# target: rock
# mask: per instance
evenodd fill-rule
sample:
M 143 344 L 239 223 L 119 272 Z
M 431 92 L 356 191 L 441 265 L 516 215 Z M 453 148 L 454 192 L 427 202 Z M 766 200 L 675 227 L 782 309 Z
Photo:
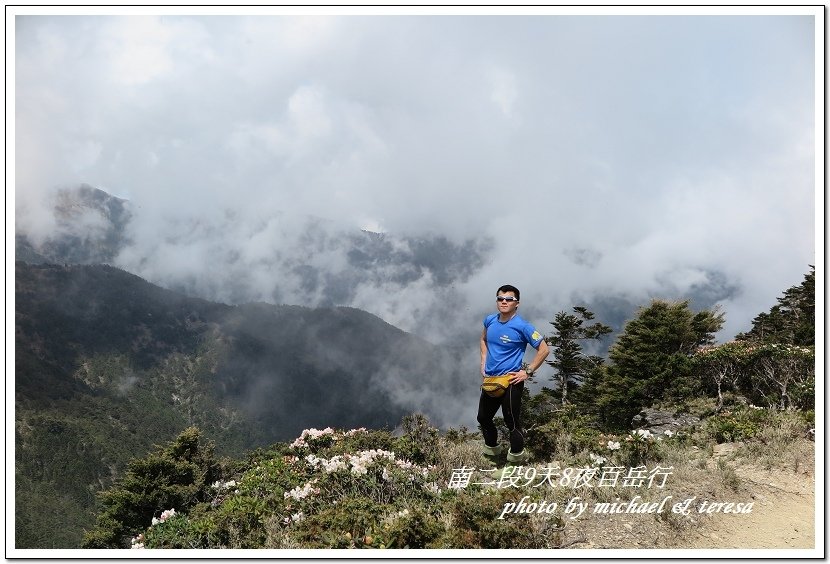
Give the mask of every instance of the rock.
M 632 418 L 632 428 L 648 430 L 657 435 L 662 435 L 667 430 L 675 432 L 694 427 L 700 423 L 700 419 L 695 416 L 687 414 L 676 414 L 670 411 L 660 410 L 652 408 L 645 408 L 637 415 Z

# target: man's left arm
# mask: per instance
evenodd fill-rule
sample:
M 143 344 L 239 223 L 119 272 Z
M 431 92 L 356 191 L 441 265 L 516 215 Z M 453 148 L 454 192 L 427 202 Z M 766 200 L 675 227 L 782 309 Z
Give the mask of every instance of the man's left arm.
M 549 349 L 545 340 L 543 338 L 536 349 L 536 353 L 533 359 L 530 363 L 528 367 L 533 373 L 540 368 L 546 358 L 549 354 Z M 529 376 L 523 368 L 511 378 L 510 383 L 518 383 L 527 380 Z

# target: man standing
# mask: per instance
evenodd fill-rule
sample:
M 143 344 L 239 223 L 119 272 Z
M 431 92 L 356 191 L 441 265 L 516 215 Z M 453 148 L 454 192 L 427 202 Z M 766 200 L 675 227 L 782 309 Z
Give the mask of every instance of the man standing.
M 497 290 L 497 312 L 486 316 L 480 342 L 481 354 L 481 373 L 483 377 L 510 374 L 508 389 L 499 397 L 492 397 L 482 390 L 480 398 L 477 420 L 481 427 L 484 440 L 484 455 L 498 457 L 503 451 L 498 442 L 498 431 L 493 421 L 496 412 L 501 407 L 504 420 L 509 430 L 510 450 L 507 456 L 508 462 L 523 463 L 529 458 L 524 449 L 524 438 L 520 420 L 521 399 L 524 383 L 542 364 L 550 352 L 542 335 L 529 323 L 517 314 L 520 292 L 516 287 L 506 284 Z M 526 369 L 522 368 L 525 351 L 529 343 L 537 352 Z

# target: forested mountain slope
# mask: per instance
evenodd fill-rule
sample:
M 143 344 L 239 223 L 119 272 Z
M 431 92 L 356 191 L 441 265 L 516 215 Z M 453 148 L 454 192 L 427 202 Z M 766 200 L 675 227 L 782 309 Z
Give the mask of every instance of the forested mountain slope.
M 144 455 L 154 444 L 167 440 L 191 425 L 197 425 L 216 442 L 218 453 L 232 454 L 293 437 L 309 425 L 394 428 L 409 409 L 394 400 L 383 383 L 386 373 L 414 381 L 426 372 L 436 376 L 454 364 L 448 353 L 365 312 L 350 308 L 309 308 L 260 304 L 230 306 L 192 298 L 157 287 L 131 274 L 109 266 L 29 265 L 18 261 L 15 273 L 15 434 L 17 546 L 76 547 L 83 527 L 91 522 L 97 491 L 108 485 L 131 457 Z

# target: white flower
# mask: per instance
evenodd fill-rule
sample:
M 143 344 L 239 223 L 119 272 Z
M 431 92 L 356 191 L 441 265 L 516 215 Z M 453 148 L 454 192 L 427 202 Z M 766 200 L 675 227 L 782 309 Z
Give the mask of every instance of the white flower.
M 160 519 L 163 523 L 165 521 L 176 514 L 176 512 L 174 508 L 172 508 L 163 512 L 162 513 Z
M 176 514 L 175 508 L 171 508 L 171 509 L 163 511 L 159 518 L 153 517 L 151 521 L 151 526 L 159 524 L 164 522 L 168 519 Z
M 337 439 L 335 432 L 330 426 L 322 430 L 314 428 L 303 430 L 301 434 L 290 446 L 296 448 L 304 447 L 307 446 L 307 439 L 316 439 L 326 435 L 331 435 L 333 439 Z
M 216 481 L 212 484 L 211 488 L 220 490 L 225 489 L 229 489 L 234 487 L 237 485 L 237 481 L 231 480 L 227 482 Z
M 397 459 L 394 452 L 378 449 L 370 449 L 351 454 L 336 455 L 329 459 L 321 458 L 313 454 L 306 455 L 304 459 L 311 468 L 329 473 L 345 470 L 356 476 L 368 475 L 369 467 L 375 464 L 381 464 L 382 472 L 381 476 L 384 481 L 391 481 L 395 479 L 395 475 L 391 472 L 390 468 L 383 463 L 387 461 L 393 463 L 398 467 L 408 471 L 408 479 L 411 483 L 419 473 L 425 479 L 429 474 L 429 468 L 419 466 L 407 460 Z M 286 497 L 298 495 L 302 492 L 296 487 L 292 492 L 286 492 Z
M 433 493 L 436 494 L 440 493 L 441 489 L 439 485 L 435 482 L 430 482 L 423 485 L 424 489 Z
M 593 465 L 597 466 L 602 464 L 606 462 L 606 458 L 599 455 L 596 455 L 592 453 L 589 453 L 589 457 L 591 458 Z
M 292 498 L 298 501 L 305 498 L 313 493 L 318 493 L 313 487 L 313 483 L 317 480 L 313 480 L 308 482 L 302 486 L 298 486 L 294 488 L 290 491 L 284 493 L 284 499 Z
M 607 444 L 608 449 L 613 451 L 621 448 L 621 446 L 620 442 L 616 441 L 617 442 L 609 440 Z

